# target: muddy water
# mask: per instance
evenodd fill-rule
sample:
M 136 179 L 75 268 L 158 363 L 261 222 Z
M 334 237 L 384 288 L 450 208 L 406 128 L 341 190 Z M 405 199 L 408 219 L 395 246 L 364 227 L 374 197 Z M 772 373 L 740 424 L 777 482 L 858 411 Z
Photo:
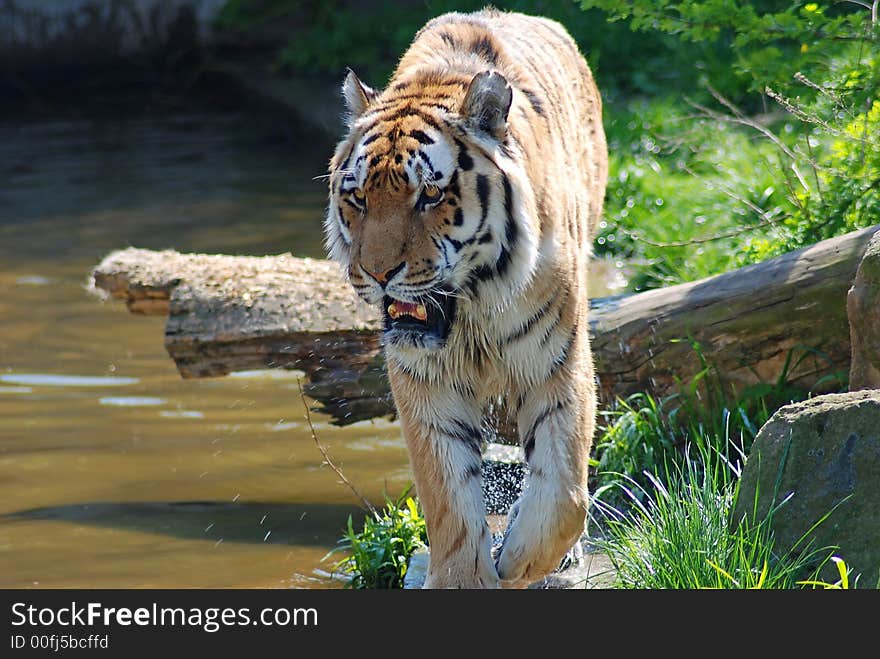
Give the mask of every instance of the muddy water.
M 163 319 L 131 316 L 119 303 L 101 303 L 85 289 L 88 272 L 108 251 L 125 246 L 246 254 L 292 253 L 302 256 L 322 256 L 320 229 L 325 187 L 312 178 L 323 173 L 327 153 L 289 143 L 274 120 L 235 113 L 181 112 L 95 119 L 0 120 L 0 587 L 340 587 L 326 575 L 334 560 L 323 558 L 334 546 L 349 515 L 362 516 L 356 498 L 325 465 L 308 431 L 295 373 L 263 371 L 207 380 L 182 381 L 162 347 Z M 316 432 L 334 460 L 365 495 L 380 503 L 384 490 L 397 495 L 411 482 L 406 453 L 397 425 L 380 419 L 340 429 L 314 414 Z

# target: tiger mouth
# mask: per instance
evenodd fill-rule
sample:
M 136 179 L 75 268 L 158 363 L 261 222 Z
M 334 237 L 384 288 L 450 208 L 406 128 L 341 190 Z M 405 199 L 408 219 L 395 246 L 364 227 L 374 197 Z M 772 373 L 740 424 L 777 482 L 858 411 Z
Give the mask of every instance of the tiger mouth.
M 424 343 L 418 339 L 431 338 L 443 341 L 447 338 L 454 318 L 455 310 L 455 298 L 448 295 L 439 295 L 429 300 L 423 300 L 415 302 L 405 302 L 386 295 L 383 299 L 383 312 L 385 333 L 397 340 L 409 338 L 415 343 Z

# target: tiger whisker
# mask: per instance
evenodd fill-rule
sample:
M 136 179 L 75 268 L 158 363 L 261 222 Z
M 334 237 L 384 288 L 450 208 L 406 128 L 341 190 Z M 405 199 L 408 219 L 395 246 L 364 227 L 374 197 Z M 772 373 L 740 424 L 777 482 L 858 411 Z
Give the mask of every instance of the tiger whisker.
M 452 291 L 436 290 L 431 292 L 448 297 L 452 297 L 458 299 L 462 299 L 462 300 L 466 299 L 465 296 L 456 293 Z
M 445 320 L 446 318 L 444 310 L 437 300 L 436 301 L 430 293 L 426 298 L 427 302 L 428 301 L 435 307 Z

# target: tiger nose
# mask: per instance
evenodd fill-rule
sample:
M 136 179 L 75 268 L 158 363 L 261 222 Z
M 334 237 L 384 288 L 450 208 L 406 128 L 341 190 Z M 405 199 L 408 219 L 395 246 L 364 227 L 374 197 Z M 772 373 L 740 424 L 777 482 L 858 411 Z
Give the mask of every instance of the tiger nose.
M 401 262 L 400 264 L 384 271 L 385 272 L 374 272 L 363 267 L 364 272 L 365 272 L 376 281 L 384 286 L 392 278 L 402 270 L 405 266 L 405 262 Z

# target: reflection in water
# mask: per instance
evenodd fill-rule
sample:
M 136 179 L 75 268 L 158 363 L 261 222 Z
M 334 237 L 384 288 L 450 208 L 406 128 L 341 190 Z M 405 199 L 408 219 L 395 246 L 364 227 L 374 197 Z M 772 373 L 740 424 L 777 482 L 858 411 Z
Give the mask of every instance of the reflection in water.
M 57 387 L 109 387 L 135 384 L 139 382 L 138 378 L 108 377 L 30 373 L 15 373 L 11 374 L 0 374 L 0 382 L 5 382 L 15 384 Z
M 0 504 L 0 587 L 338 587 L 323 574 L 337 557 L 321 561 L 335 545 L 349 516 L 360 517 L 356 499 L 323 463 L 305 422 L 293 372 L 247 372 L 212 380 L 183 381 L 162 347 L 163 319 L 131 316 L 120 303 L 101 303 L 84 290 L 89 270 L 110 250 L 130 246 L 227 253 L 320 255 L 324 184 L 311 180 L 325 169 L 326 153 L 304 153 L 274 136 L 275 124 L 258 117 L 218 113 L 184 113 L 169 117 L 148 115 L 97 122 L 63 119 L 0 125 Z M 334 460 L 367 496 L 381 503 L 383 490 L 395 495 L 410 484 L 407 458 L 395 423 L 340 430 L 316 415 L 316 432 Z M 360 443 L 366 435 L 390 441 L 365 452 Z
M 99 404 L 103 405 L 126 406 L 157 406 L 166 404 L 167 400 L 162 398 L 152 397 L 116 397 L 103 397 L 98 400 Z

